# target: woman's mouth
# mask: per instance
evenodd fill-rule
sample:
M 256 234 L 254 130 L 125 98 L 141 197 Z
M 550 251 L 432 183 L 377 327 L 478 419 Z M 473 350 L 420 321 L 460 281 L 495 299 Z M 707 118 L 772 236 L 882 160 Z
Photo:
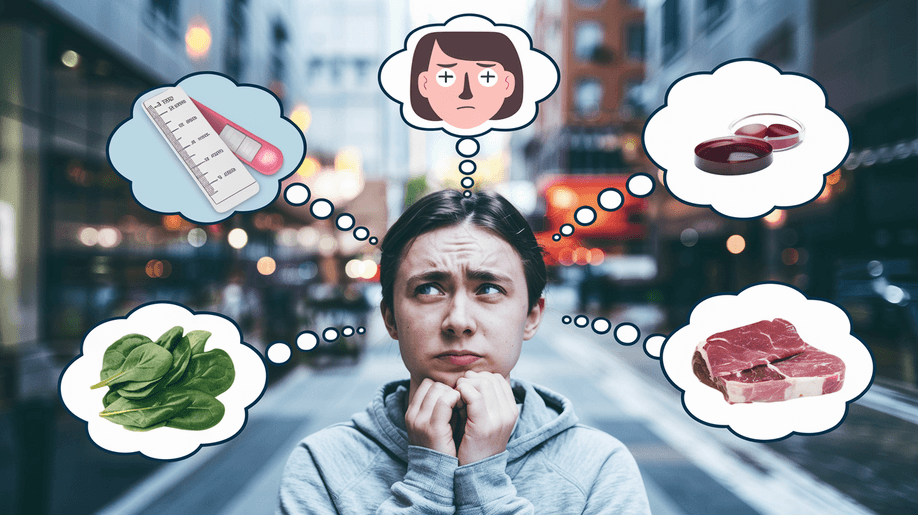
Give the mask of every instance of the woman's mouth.
M 439 358 L 448 361 L 450 364 L 458 366 L 466 366 L 471 364 L 481 358 L 481 356 L 474 354 L 444 354 L 437 357 Z

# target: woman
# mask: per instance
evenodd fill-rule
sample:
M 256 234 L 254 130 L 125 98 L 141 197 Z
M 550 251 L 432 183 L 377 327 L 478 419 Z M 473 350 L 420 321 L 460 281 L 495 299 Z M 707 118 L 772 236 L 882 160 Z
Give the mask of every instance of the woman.
M 442 121 L 461 129 L 473 129 L 490 120 L 501 120 L 514 115 L 522 105 L 523 93 L 523 73 L 518 53 L 508 36 L 497 32 L 434 32 L 426 35 L 419 40 L 412 59 L 411 76 L 411 107 L 419 117 L 432 121 Z
M 495 513 L 585 513 L 649 513 L 645 490 L 634 459 L 621 443 L 603 432 L 578 424 L 570 401 L 548 389 L 509 376 L 520 355 L 523 341 L 534 337 L 543 316 L 546 273 L 541 250 L 523 216 L 508 202 L 497 194 L 477 193 L 465 198 L 459 191 L 444 190 L 424 197 L 409 208 L 389 230 L 383 242 L 380 275 L 383 297 L 380 307 L 388 333 L 397 341 L 411 379 L 384 384 L 365 411 L 355 414 L 350 423 L 334 425 L 305 438 L 292 453 L 282 478 L 277 513 Z

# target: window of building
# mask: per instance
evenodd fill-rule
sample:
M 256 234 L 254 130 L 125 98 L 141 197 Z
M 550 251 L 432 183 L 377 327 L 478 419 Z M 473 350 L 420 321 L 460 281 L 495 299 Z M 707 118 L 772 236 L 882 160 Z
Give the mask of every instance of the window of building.
M 273 23 L 270 68 L 270 74 L 272 85 L 271 90 L 279 97 L 283 97 L 283 90 L 286 77 L 286 63 L 287 57 L 286 49 L 288 38 L 288 34 L 284 24 L 278 20 Z
M 178 0 L 149 0 L 147 11 L 149 15 L 144 18 L 144 22 L 154 33 L 159 34 L 170 39 L 177 40 L 179 36 L 178 25 Z
M 604 36 L 602 25 L 597 22 L 591 21 L 585 22 L 578 22 L 575 27 L 575 41 L 574 45 L 575 55 L 578 60 L 584 61 L 593 59 L 596 52 L 602 45 Z
M 592 78 L 585 78 L 577 81 L 574 88 L 574 106 L 577 113 L 582 116 L 594 116 L 599 113 L 602 104 L 603 88 L 599 80 Z
M 581 7 L 592 9 L 598 7 L 604 0 L 575 0 L 577 5 Z
M 679 0 L 664 0 L 662 11 L 663 19 L 663 60 L 667 61 L 676 55 L 681 46 L 681 38 L 679 4 Z
M 629 59 L 639 60 L 643 60 L 645 55 L 645 31 L 643 22 L 638 22 L 636 23 L 632 23 L 627 26 L 626 33 L 627 40 L 626 43 L 626 51 Z
M 712 30 L 721 24 L 725 20 L 728 7 L 728 0 L 706 0 L 701 4 L 703 10 L 700 17 L 703 30 Z
M 225 58 L 225 66 L 227 73 L 238 81 L 241 77 L 244 67 L 244 59 L 245 37 L 247 30 L 247 25 L 246 0 L 229 0 L 228 5 L 228 36 L 226 41 Z

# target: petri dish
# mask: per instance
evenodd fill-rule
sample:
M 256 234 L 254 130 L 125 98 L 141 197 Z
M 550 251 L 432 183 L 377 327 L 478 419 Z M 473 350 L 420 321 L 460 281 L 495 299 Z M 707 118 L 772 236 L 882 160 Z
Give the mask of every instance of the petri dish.
M 731 123 L 728 128 L 730 134 L 764 140 L 770 144 L 775 152 L 787 150 L 797 147 L 803 142 L 805 135 L 805 128 L 802 123 L 790 117 L 774 113 L 760 113 L 743 117 Z
M 773 147 L 769 142 L 761 138 L 734 135 L 716 138 L 705 141 L 695 147 L 695 166 L 706 172 L 719 175 L 743 175 L 759 171 L 770 165 L 773 160 Z

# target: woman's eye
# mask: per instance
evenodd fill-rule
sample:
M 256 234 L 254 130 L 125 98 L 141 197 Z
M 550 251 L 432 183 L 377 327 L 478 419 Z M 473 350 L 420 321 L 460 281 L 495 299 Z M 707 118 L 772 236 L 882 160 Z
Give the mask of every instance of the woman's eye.
M 415 293 L 421 295 L 435 295 L 440 293 L 440 291 L 435 285 L 431 284 L 422 284 L 415 289 Z
M 436 83 L 443 87 L 449 87 L 453 85 L 456 79 L 456 74 L 449 69 L 442 68 L 437 72 L 436 79 Z
M 483 86 L 488 87 L 494 86 L 498 82 L 498 77 L 496 73 L 492 70 L 490 68 L 486 68 L 479 73 L 478 76 L 479 83 Z
M 479 293 L 484 295 L 497 294 L 502 293 L 502 290 L 498 286 L 491 284 L 483 284 L 479 289 Z

